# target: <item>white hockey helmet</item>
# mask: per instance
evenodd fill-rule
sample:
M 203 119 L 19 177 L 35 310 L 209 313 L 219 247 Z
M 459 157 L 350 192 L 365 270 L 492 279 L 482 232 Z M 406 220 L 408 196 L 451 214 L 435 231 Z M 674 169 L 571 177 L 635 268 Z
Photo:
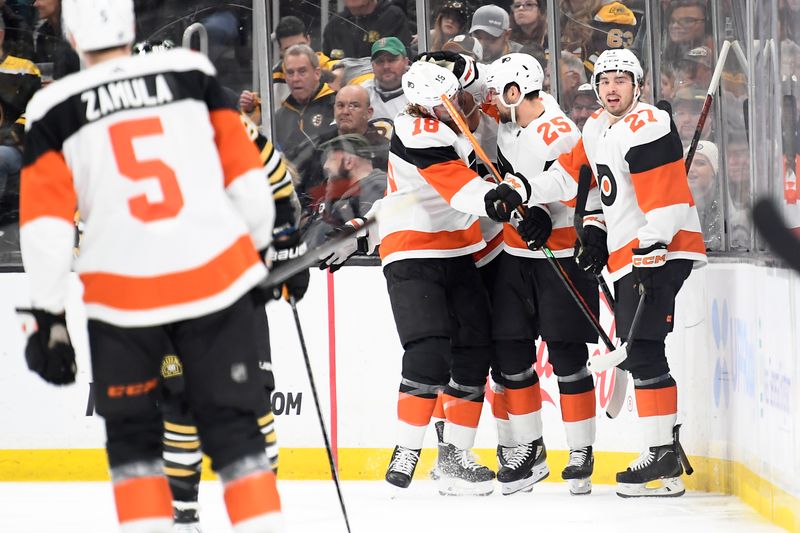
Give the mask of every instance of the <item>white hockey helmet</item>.
M 599 80 L 601 74 L 608 72 L 625 72 L 633 74 L 635 88 L 639 89 L 644 73 L 641 65 L 638 59 L 634 53 L 628 49 L 610 49 L 602 52 L 595 63 L 592 78 L 592 85 L 599 100 L 599 93 L 597 88 Z
M 519 88 L 523 96 L 532 92 L 541 90 L 543 86 L 544 72 L 539 62 L 532 55 L 521 53 L 510 53 L 495 60 L 489 67 L 486 83 L 487 88 L 495 92 L 506 107 L 514 107 L 520 103 L 511 104 L 505 102 L 503 93 L 508 84 L 515 83 Z
M 435 116 L 434 108 L 443 104 L 442 95 L 446 95 L 449 99 L 453 100 L 461 88 L 459 81 L 451 71 L 435 64 L 422 61 L 418 61 L 413 63 L 402 77 L 402 86 L 404 94 L 410 103 L 421 107 L 427 111 L 431 116 Z
M 62 0 L 62 9 L 64 25 L 66 30 L 72 37 L 78 50 L 82 52 L 89 52 L 127 45 L 133 42 L 135 38 L 135 20 L 133 0 Z

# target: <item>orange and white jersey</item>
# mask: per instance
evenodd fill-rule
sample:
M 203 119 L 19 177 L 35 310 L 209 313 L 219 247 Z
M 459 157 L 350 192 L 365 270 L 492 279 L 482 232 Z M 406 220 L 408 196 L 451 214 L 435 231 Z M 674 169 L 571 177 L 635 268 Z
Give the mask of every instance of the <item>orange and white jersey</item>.
M 157 325 L 204 315 L 228 307 L 260 281 L 266 272 L 256 250 L 269 246 L 275 208 L 257 150 L 248 138 L 237 111 L 228 106 L 211 64 L 203 55 L 178 48 L 169 52 L 114 59 L 57 81 L 35 95 L 29 104 L 20 204 L 21 246 L 24 265 L 31 279 L 32 306 L 55 312 L 63 312 L 74 241 L 73 215 L 77 206 L 85 223 L 80 255 L 74 265 L 82 280 L 88 317 L 125 327 Z
M 580 140 L 581 134 L 574 122 L 565 115 L 553 98 L 545 93 L 541 93 L 544 112 L 524 128 L 512 123 L 500 123 L 498 135 L 498 156 L 500 169 L 503 174 L 512 172 L 521 174 L 529 180 L 547 170 L 562 154 L 569 153 Z M 536 204 L 549 212 L 553 225 L 553 229 L 547 245 L 556 257 L 568 257 L 572 255 L 575 241 L 577 237 L 573 222 L 575 193 L 560 201 L 561 197 Z M 546 257 L 541 250 L 531 251 L 511 224 L 505 224 L 504 231 L 505 248 L 508 253 L 516 256 L 542 259 Z
M 413 195 L 411 205 L 396 209 L 398 214 L 380 221 L 379 230 L 381 240 L 380 251 L 383 265 L 402 259 L 413 258 L 446 258 L 471 254 L 485 247 L 477 217 L 486 215 L 483 197 L 494 185 L 484 181 L 471 167 L 475 162 L 472 147 L 464 135 L 457 135 L 450 127 L 434 118 L 417 117 L 403 112 L 395 118 L 393 135 L 390 147 L 387 195 L 382 201 L 382 207 L 391 209 L 393 203 L 408 204 L 407 195 Z
M 580 166 L 589 163 L 600 184 L 599 189 L 594 178 L 587 203 L 587 210 L 597 206 L 602 208 L 603 217 L 587 223 L 605 224 L 608 232 L 607 243 L 610 255 L 607 267 L 612 280 L 618 280 L 632 270 L 632 248 L 646 247 L 658 242 L 668 244 L 667 259 L 690 259 L 698 268 L 707 262 L 698 214 L 690 190 L 685 170 L 681 141 L 668 113 L 648 104 L 641 102 L 622 119 L 612 124 L 611 116 L 601 108 L 588 119 L 583 130 L 583 138 L 570 153 L 562 156 L 549 172 L 539 176 L 532 188 L 532 199 L 561 188 L 566 196 L 576 189 Z

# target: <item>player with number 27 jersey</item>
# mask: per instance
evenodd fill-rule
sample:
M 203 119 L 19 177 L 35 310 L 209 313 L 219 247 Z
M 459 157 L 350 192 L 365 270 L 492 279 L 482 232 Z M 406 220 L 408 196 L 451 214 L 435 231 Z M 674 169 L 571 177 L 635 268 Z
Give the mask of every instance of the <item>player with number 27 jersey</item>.
M 236 111 L 227 105 L 212 65 L 203 55 L 178 49 L 162 53 L 118 59 L 76 74 L 36 94 L 29 105 L 20 212 L 21 243 L 26 269 L 32 278 L 33 306 L 59 312 L 63 310 L 74 237 L 73 215 L 77 207 L 86 224 L 76 269 L 83 283 L 88 316 L 124 327 L 155 325 L 204 315 L 230 306 L 265 276 L 265 268 L 256 252 L 270 245 L 274 206 L 255 147 L 248 138 Z

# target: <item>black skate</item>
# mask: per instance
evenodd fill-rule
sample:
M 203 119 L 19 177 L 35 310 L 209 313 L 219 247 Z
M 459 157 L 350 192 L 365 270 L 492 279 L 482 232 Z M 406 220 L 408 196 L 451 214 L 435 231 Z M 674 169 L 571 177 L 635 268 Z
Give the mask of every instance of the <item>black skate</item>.
M 617 473 L 616 478 L 618 485 L 617 494 L 623 498 L 634 497 L 679 497 L 685 493 L 685 487 L 680 477 L 683 473 L 685 465 L 687 475 L 691 475 L 693 470 L 680 444 L 679 437 L 680 425 L 676 425 L 673 431 L 673 444 L 650 447 L 648 451 L 644 452 L 626 471 Z M 660 485 L 653 487 L 646 486 L 654 481 L 658 481 Z
M 436 432 L 438 445 L 440 445 L 443 443 L 444 435 L 444 426 L 445 422 L 441 420 L 434 423 Z M 438 469 L 438 462 L 429 473 L 430 480 L 437 481 L 440 479 L 441 475 Z
M 183 502 L 175 502 L 178 504 L 173 508 L 174 514 L 173 513 L 174 522 L 173 531 L 176 533 L 202 533 L 200 528 L 198 512 L 198 506 L 196 502 L 187 503 Z
M 439 494 L 444 495 L 475 495 L 482 496 L 491 494 L 494 488 L 493 483 L 496 474 L 487 467 L 476 463 L 470 450 L 461 450 L 450 444 L 444 443 L 439 446 L 438 470 L 440 474 L 439 485 Z
M 385 476 L 386 481 L 395 486 L 401 488 L 407 488 L 410 484 L 418 461 L 420 456 L 420 450 L 414 450 L 406 448 L 402 446 L 396 446 L 393 452 L 387 472 Z
M 587 447 L 570 450 L 570 458 L 568 463 L 562 472 L 562 479 L 567 480 L 571 495 L 579 495 L 590 494 L 592 489 L 591 478 L 594 463 L 592 445 Z
M 512 458 L 516 448 L 515 446 L 506 446 L 498 445 L 496 451 L 497 458 L 498 464 L 498 471 L 507 465 L 509 460 Z
M 515 448 L 514 453 L 505 466 L 499 470 L 497 477 L 501 485 L 503 495 L 510 495 L 530 488 L 536 483 L 548 477 L 549 469 L 546 463 L 546 449 L 542 437 L 530 443 L 519 445 Z

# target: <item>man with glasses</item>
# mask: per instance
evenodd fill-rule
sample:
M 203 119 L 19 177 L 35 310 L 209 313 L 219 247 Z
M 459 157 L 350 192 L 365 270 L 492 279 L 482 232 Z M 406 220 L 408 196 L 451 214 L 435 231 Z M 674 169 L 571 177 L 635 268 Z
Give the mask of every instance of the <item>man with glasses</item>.
M 712 43 L 707 33 L 706 22 L 706 8 L 704 0 L 675 0 L 666 13 L 668 41 L 662 55 L 662 60 L 675 62 L 679 60 L 691 49 L 704 45 L 711 47 Z
M 517 52 L 522 48 L 521 44 L 510 40 L 511 33 L 509 15 L 506 11 L 495 5 L 485 5 L 476 10 L 472 19 L 472 23 L 469 33 L 481 43 L 483 51 L 483 61 L 489 63 L 508 53 Z

